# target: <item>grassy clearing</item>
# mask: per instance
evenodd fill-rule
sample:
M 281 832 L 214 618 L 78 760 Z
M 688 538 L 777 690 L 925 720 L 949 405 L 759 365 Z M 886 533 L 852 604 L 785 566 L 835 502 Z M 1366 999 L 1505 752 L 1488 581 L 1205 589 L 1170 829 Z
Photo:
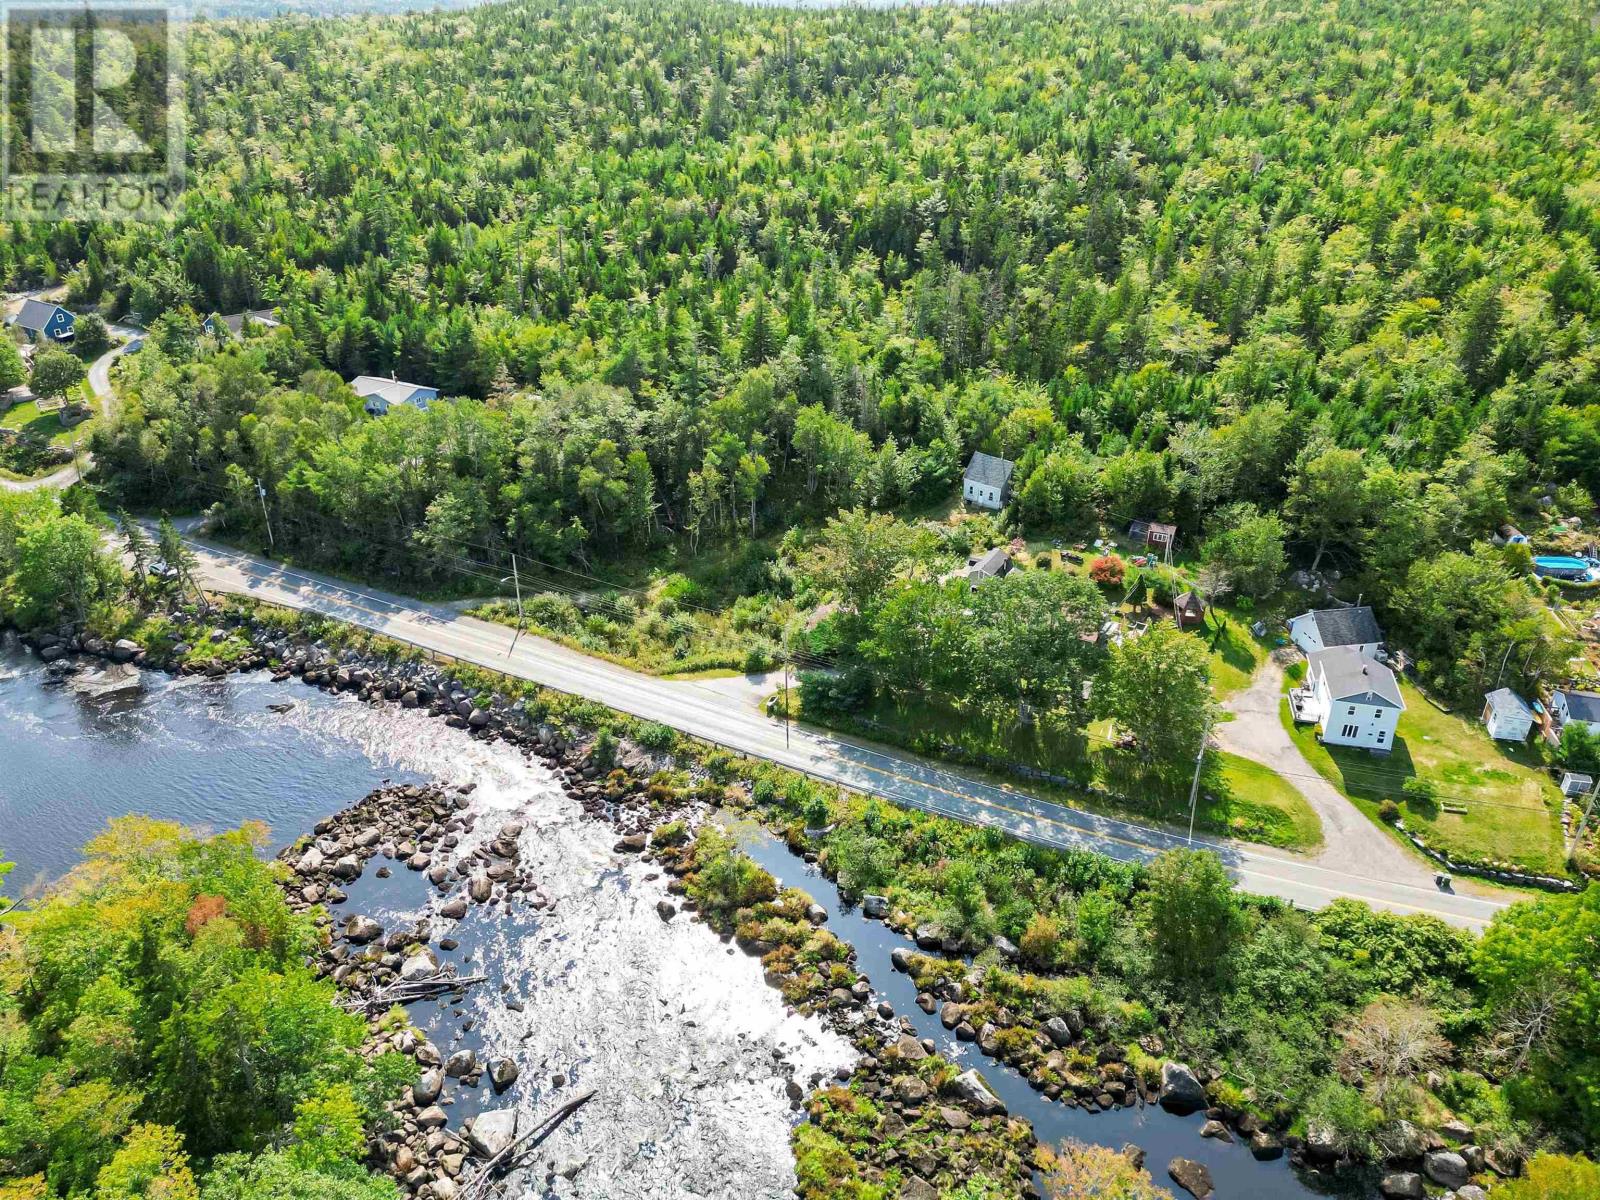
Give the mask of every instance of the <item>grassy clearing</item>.
M 1208 629 L 1197 632 L 1211 640 L 1210 669 L 1213 694 L 1220 703 L 1248 687 L 1255 673 L 1266 660 L 1271 650 L 1272 642 L 1254 637 L 1249 628 L 1251 618 L 1243 618 L 1215 608 L 1208 616 Z
M 790 692 L 791 715 L 799 721 L 956 763 L 973 776 L 1006 786 L 1017 786 L 1076 808 L 1143 822 L 1186 827 L 1189 819 L 1188 787 L 1155 786 L 1129 758 L 1108 743 L 1105 722 L 1093 723 L 1083 735 L 1054 728 L 990 722 L 984 717 L 926 698 L 900 706 L 882 697 L 866 710 L 848 717 L 804 712 L 800 689 Z M 1287 849 L 1312 850 L 1322 843 L 1320 820 L 1300 793 L 1270 769 L 1228 754 L 1213 756 L 1196 817 L 1196 830 Z M 1083 786 L 1069 786 L 1017 776 L 1008 763 L 1082 781 Z M 1118 800 L 1087 789 L 1091 784 L 1138 800 Z
M 654 582 L 644 594 L 597 591 L 580 595 L 539 593 L 524 597 L 524 629 L 573 648 L 648 674 L 693 678 L 767 671 L 777 662 L 784 627 L 796 618 L 790 602 L 761 596 L 744 596 L 723 608 L 713 608 L 716 599 L 684 575 L 675 574 Z M 472 608 L 474 616 L 515 627 L 518 619 L 515 603 L 502 600 Z
M 1406 826 L 1430 845 L 1458 860 L 1558 874 L 1564 871 L 1559 794 L 1545 771 L 1541 745 L 1518 747 L 1494 741 L 1475 723 L 1437 709 L 1409 683 L 1400 683 L 1407 708 L 1399 722 L 1394 750 L 1387 756 L 1319 744 L 1311 726 L 1294 726 L 1284 700 L 1280 717 L 1308 761 L 1374 820 L 1379 820 L 1378 807 L 1385 798 L 1400 804 Z M 1431 781 L 1439 792 L 1436 806 L 1407 801 L 1403 789 L 1406 779 L 1414 777 Z

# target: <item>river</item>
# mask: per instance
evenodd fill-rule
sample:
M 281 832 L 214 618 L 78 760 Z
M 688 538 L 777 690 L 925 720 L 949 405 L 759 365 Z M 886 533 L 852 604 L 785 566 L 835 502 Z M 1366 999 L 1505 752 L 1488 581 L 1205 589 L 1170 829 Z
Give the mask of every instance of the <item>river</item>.
M 555 903 L 548 911 L 476 909 L 450 933 L 461 945 L 440 957 L 489 976 L 462 1004 L 414 1004 L 411 1017 L 445 1053 L 464 1047 L 515 1060 L 521 1076 L 506 1095 L 456 1088 L 451 1123 L 485 1106 L 511 1104 L 541 1112 L 575 1087 L 596 1087 L 599 1096 L 545 1144 L 525 1195 L 632 1198 L 690 1196 L 747 1200 L 787 1197 L 795 1184 L 787 1137 L 794 1116 L 783 1091 L 790 1076 L 806 1085 L 852 1060 L 853 1050 L 815 1020 L 793 1015 L 761 980 L 759 965 L 687 919 L 662 923 L 654 906 L 667 893 L 648 864 L 612 853 L 613 833 L 584 817 L 543 766 L 504 746 L 481 743 L 422 715 L 253 676 L 208 680 L 143 673 L 139 690 L 102 693 L 52 679 L 49 670 L 11 646 L 0 648 L 0 853 L 19 864 L 7 887 L 12 894 L 62 874 L 108 818 L 135 811 L 215 831 L 252 818 L 270 826 L 274 850 L 385 781 L 475 784 L 470 802 L 489 828 L 513 818 L 524 823 L 522 860 Z M 768 835 L 745 828 L 747 851 L 782 880 L 809 891 L 828 911 L 830 928 L 853 945 L 875 989 L 953 1060 L 979 1068 L 1012 1113 L 1029 1118 L 1043 1141 L 1070 1137 L 1112 1146 L 1142 1145 L 1159 1180 L 1169 1159 L 1181 1155 L 1207 1164 L 1221 1200 L 1296 1200 L 1320 1194 L 1281 1161 L 1258 1164 L 1243 1147 L 1199 1137 L 1200 1116 L 1179 1118 L 1150 1107 L 1091 1113 L 1048 1101 L 1003 1063 L 986 1059 L 916 1007 L 912 982 L 889 964 L 900 937 L 842 902 L 836 888 Z M 389 926 L 425 915 L 437 900 L 420 875 L 402 870 L 383 881 L 369 868 L 341 909 L 370 914 Z
M 477 742 L 421 715 L 250 676 L 209 680 L 144 673 L 142 691 L 93 697 L 50 680 L 48 669 L 11 649 L 0 651 L 0 855 L 17 863 L 8 894 L 63 872 L 108 818 L 135 811 L 217 831 L 251 818 L 269 824 L 274 850 L 386 780 L 476 783 L 471 802 L 489 826 L 514 817 L 524 823 L 523 862 L 556 903 L 546 911 L 476 912 L 451 931 L 462 946 L 445 959 L 468 960 L 490 977 L 461 1006 L 413 1005 L 412 1018 L 445 1053 L 466 1046 L 514 1059 L 522 1074 L 504 1097 L 452 1087 L 452 1124 L 483 1105 L 512 1103 L 536 1113 L 576 1086 L 597 1088 L 596 1098 L 543 1145 L 539 1159 L 554 1166 L 553 1182 L 541 1171 L 528 1181 L 526 1195 L 635 1199 L 690 1196 L 719 1200 L 779 1200 L 792 1194 L 791 1109 L 783 1088 L 790 1072 L 803 1083 L 853 1061 L 854 1049 L 815 1020 L 789 1014 L 752 959 L 725 946 L 705 927 L 682 919 L 663 925 L 654 905 L 667 894 L 646 863 L 613 854 L 614 833 L 584 817 L 543 766 L 506 747 Z M 354 887 L 342 911 L 364 911 L 391 926 L 434 900 L 422 877 L 406 871 L 378 881 L 379 859 Z M 288 701 L 295 706 L 279 716 L 266 705 Z

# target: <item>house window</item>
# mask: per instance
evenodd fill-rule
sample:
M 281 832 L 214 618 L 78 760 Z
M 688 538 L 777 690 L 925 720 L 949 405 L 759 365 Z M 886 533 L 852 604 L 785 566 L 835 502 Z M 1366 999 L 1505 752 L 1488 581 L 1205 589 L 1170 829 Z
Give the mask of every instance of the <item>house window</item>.
M 1376 741 L 1381 744 L 1386 741 L 1386 731 L 1380 730 L 1377 734 Z
M 1342 728 L 1341 735 L 1346 738 L 1353 738 L 1359 733 L 1359 727 L 1354 724 L 1347 724 Z
M 1356 714 L 1356 710 L 1355 706 L 1349 706 L 1347 710 L 1347 715 L 1353 716 Z

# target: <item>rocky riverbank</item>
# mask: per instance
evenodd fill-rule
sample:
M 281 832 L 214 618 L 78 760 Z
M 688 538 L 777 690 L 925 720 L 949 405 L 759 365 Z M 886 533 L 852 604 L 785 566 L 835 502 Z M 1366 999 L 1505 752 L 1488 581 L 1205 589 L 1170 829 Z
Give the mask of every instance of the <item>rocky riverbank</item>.
M 857 1070 L 837 1079 L 791 1080 L 788 1094 L 810 1119 L 796 1133 L 796 1159 L 849 1147 L 849 1162 L 828 1165 L 900 1195 L 926 1197 L 953 1181 L 985 1173 L 1021 1195 L 1034 1188 L 1032 1127 L 1010 1115 L 977 1072 L 958 1070 L 885 1003 L 872 1003 L 873 987 L 856 968 L 854 950 L 826 932 L 824 914 L 799 893 L 757 890 L 734 905 L 706 901 L 726 855 L 698 835 L 713 810 L 749 807 L 748 789 L 737 779 L 708 776 L 703 763 L 553 719 L 540 703 L 497 695 L 474 672 L 329 648 L 244 613 L 230 613 L 193 630 L 192 640 L 149 649 L 62 634 L 33 641 L 47 659 L 78 652 L 205 676 L 261 667 L 321 689 L 421 711 L 475 738 L 505 742 L 543 760 L 584 813 L 615 831 L 617 852 L 641 856 L 669 878 L 658 916 L 669 922 L 689 913 L 762 962 L 765 979 L 799 1011 L 816 1013 L 857 1046 Z M 1121 1047 L 1087 1021 L 1035 1017 L 1026 995 L 1001 995 L 931 927 L 916 927 L 879 897 L 866 898 L 866 912 L 902 930 L 920 949 L 897 954 L 893 965 L 917 980 L 918 1002 L 960 1040 L 1007 1064 L 1049 1099 L 1091 1111 L 1156 1104 L 1177 1112 L 1207 1111 L 1202 1136 L 1244 1142 L 1259 1159 L 1287 1154 L 1298 1164 L 1327 1171 L 1338 1159 L 1313 1128 L 1303 1138 L 1265 1127 L 1242 1107 L 1218 1101 L 1212 1073 L 1163 1060 L 1159 1038 Z M 327 822 L 293 856 L 295 903 L 334 906 L 376 856 L 386 859 L 377 872 L 412 871 L 439 891 L 446 921 L 476 906 L 538 906 L 544 897 L 515 854 L 517 830 L 477 831 L 464 795 L 415 788 L 383 790 Z M 413 1195 L 454 1197 L 504 1139 L 486 1137 L 483 1117 L 452 1131 L 439 1099 L 450 1086 L 494 1086 L 495 1058 L 453 1061 L 414 1033 L 374 1018 L 371 1052 L 396 1049 L 418 1061 L 419 1086 L 396 1103 L 397 1128 L 374 1146 L 375 1155 Z M 355 1004 L 385 1006 L 408 986 L 433 987 L 447 997 L 472 986 L 428 951 L 448 936 L 448 927 L 383 929 L 349 916 L 330 923 L 321 965 Z M 1397 1150 L 1382 1190 L 1408 1196 L 1426 1177 L 1442 1183 L 1474 1148 L 1429 1137 Z M 1179 1156 L 1167 1164 L 1170 1178 L 1199 1197 L 1212 1190 L 1205 1167 Z M 796 834 L 796 851 L 816 859 Z
M 882 1137 L 855 1168 L 915 1198 L 937 1194 L 933 1181 L 986 1174 L 1016 1194 L 1033 1193 L 1033 1138 L 1028 1122 L 1008 1116 L 976 1071 L 958 1072 L 883 1005 L 871 1004 L 872 985 L 852 968 L 853 951 L 822 928 L 823 913 L 800 893 L 785 893 L 732 909 L 703 908 L 693 894 L 710 863 L 696 859 L 689 833 L 732 793 L 693 771 L 690 787 L 674 786 L 663 772 L 678 765 L 668 756 L 628 742 L 585 735 L 536 719 L 526 704 L 473 691 L 435 664 L 373 660 L 352 651 L 332 652 L 231 612 L 213 618 L 189 640 L 149 649 L 129 640 L 109 642 L 64 631 L 25 638 L 47 662 L 82 654 L 142 667 L 215 677 L 233 670 L 270 669 L 275 678 L 420 710 L 476 738 L 506 742 L 545 762 L 586 815 L 613 828 L 618 853 L 641 855 L 670 877 L 660 919 L 699 918 L 763 964 L 763 976 L 797 1011 L 816 1014 L 855 1045 L 861 1056 L 855 1071 L 788 1083 L 790 1101 L 823 1127 L 836 1124 L 839 1113 L 872 1114 Z M 515 825 L 478 837 L 467 794 L 409 786 L 379 790 L 319 824 L 285 853 L 291 904 L 322 913 L 326 939 L 315 966 L 338 984 L 347 1006 L 370 1012 L 369 1055 L 398 1051 L 417 1063 L 418 1083 L 392 1104 L 395 1127 L 374 1141 L 373 1160 L 420 1200 L 456 1200 L 476 1188 L 475 1178 L 517 1135 L 514 1109 L 492 1109 L 452 1129 L 443 1100 L 452 1087 L 510 1087 L 517 1069 L 507 1057 L 481 1061 L 470 1051 L 451 1055 L 386 1016 L 391 1003 L 419 997 L 459 997 L 476 982 L 447 965 L 431 950 L 449 938 L 448 921 L 466 916 L 469 906 L 539 906 L 548 900 L 518 862 Z M 339 910 L 375 859 L 377 875 L 412 870 L 441 892 L 440 928 L 427 921 L 388 930 L 370 917 Z M 217 653 L 196 659 L 196 645 Z

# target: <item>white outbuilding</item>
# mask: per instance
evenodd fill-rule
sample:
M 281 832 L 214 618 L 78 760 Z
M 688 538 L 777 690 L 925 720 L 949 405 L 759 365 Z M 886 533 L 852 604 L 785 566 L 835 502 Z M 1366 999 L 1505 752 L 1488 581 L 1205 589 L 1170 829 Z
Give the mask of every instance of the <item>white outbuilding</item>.
M 997 510 L 1003 508 L 1010 498 L 1011 479 L 1015 465 L 1012 461 L 975 451 L 966 469 L 963 481 L 963 499 L 978 506 Z
M 1526 740 L 1538 718 L 1530 705 L 1519 695 L 1507 687 L 1485 694 L 1485 705 L 1482 718 L 1491 737 L 1498 740 L 1521 742 Z

